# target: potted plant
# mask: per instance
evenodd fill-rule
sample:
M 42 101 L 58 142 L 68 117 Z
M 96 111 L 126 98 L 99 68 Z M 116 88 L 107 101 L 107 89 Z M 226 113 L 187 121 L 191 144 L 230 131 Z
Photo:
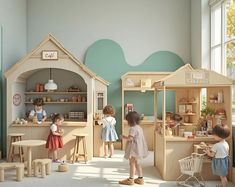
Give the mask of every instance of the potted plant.
M 209 117 L 210 116 L 211 117 L 215 115 L 216 114 L 216 110 L 215 109 L 208 106 L 207 106 L 201 110 L 201 115 L 205 117 Z

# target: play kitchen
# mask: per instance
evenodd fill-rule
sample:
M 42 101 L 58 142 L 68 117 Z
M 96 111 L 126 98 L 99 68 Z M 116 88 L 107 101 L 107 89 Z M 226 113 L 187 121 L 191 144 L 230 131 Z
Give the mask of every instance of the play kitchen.
M 180 174 L 180 169 L 178 163 L 177 165 L 179 159 L 189 156 L 194 150 L 194 145 L 198 145 L 201 142 L 212 145 L 215 141 L 212 135 L 212 128 L 217 124 L 224 124 L 231 128 L 232 117 L 231 112 L 232 110 L 231 97 L 233 81 L 224 76 L 208 70 L 198 70 L 194 69 L 188 64 L 153 84 L 156 96 L 159 92 L 163 93 L 162 100 L 162 117 L 161 121 L 154 121 L 157 125 L 155 133 L 155 146 L 154 150 L 155 154 L 154 164 L 158 169 L 164 180 L 175 180 Z M 175 104 L 175 109 L 174 113 L 170 114 L 166 112 L 168 103 L 170 102 L 166 96 L 168 90 L 174 90 Z M 211 162 L 204 162 L 201 175 L 207 180 L 217 179 L 212 174 L 210 167 Z M 227 141 L 230 145 L 230 155 L 232 152 L 232 139 L 230 135 L 227 139 Z M 155 107 L 154 114 L 158 114 L 157 107 Z M 156 115 L 154 119 L 158 119 Z
M 108 82 L 95 74 L 77 59 L 56 40 L 53 36 L 49 35 L 35 49 L 5 72 L 7 84 L 7 133 L 25 133 L 24 139 L 41 139 L 46 140 L 49 132 L 49 128 L 52 122 L 50 114 L 57 113 L 63 114 L 65 119 L 61 127 L 64 131 L 64 147 L 59 153 L 58 157 L 64 160 L 70 160 L 74 149 L 74 133 L 84 133 L 88 134 L 86 139 L 88 158 L 89 160 L 93 155 L 93 125 L 93 117 L 97 110 L 98 102 L 94 97 L 94 93 L 107 93 Z M 33 103 L 37 98 L 43 101 L 42 109 L 46 111 L 47 117 L 46 121 L 32 120 L 25 119 L 26 113 L 35 109 Z M 52 51 L 57 54 L 57 59 L 45 59 L 42 55 L 44 51 Z M 43 158 L 47 157 L 47 150 L 43 147 L 36 150 L 34 155 Z M 107 104 L 107 94 L 104 94 L 102 100 Z

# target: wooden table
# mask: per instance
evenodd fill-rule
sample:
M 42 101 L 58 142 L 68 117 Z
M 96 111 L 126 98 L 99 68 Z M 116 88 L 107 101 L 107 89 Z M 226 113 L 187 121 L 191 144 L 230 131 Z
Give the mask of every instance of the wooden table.
M 31 166 L 32 168 L 31 162 L 32 164 L 32 147 L 44 145 L 46 144 L 46 141 L 42 140 L 22 140 L 24 141 L 20 141 L 14 142 L 11 144 L 14 146 L 18 146 L 27 147 L 27 154 L 28 158 L 27 163 L 27 172 L 28 176 L 32 176 L 32 170 Z

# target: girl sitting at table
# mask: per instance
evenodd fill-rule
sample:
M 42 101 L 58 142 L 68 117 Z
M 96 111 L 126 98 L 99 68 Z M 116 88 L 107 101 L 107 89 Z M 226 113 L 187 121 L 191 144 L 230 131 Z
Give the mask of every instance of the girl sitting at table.
M 63 143 L 62 138 L 63 133 L 62 129 L 60 130 L 59 131 L 59 126 L 63 123 L 64 119 L 63 115 L 61 114 L 54 114 L 52 117 L 52 123 L 50 127 L 50 132 L 48 136 L 46 144 L 46 148 L 50 149 L 49 150 L 48 153 L 48 157 L 52 159 L 54 163 L 55 162 L 59 162 L 58 159 L 57 155 L 58 149 L 63 147 Z

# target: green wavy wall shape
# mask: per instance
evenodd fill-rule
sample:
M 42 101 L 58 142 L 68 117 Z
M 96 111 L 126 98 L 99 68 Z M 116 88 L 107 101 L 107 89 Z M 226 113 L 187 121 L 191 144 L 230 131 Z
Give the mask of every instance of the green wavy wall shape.
M 174 71 L 185 64 L 178 55 L 168 51 L 159 51 L 152 54 L 141 64 L 137 66 L 132 66 L 127 63 L 124 56 L 124 53 L 120 45 L 114 41 L 109 39 L 103 39 L 95 42 L 87 49 L 85 57 L 85 65 L 100 76 L 112 84 L 108 87 L 108 103 L 114 106 L 116 110 L 115 116 L 117 121 L 117 130 L 119 135 L 121 132 L 121 76 L 126 73 L 130 71 L 139 71 L 152 72 L 154 71 L 159 72 Z M 149 115 L 153 115 L 153 92 L 148 92 L 144 93 L 138 92 L 128 92 L 125 96 L 125 103 L 134 103 L 134 109 L 141 114 Z M 174 92 L 167 92 L 167 103 L 166 107 L 167 111 L 175 111 L 174 98 Z M 158 115 L 161 115 L 161 100 L 162 94 L 160 93 L 158 97 Z

